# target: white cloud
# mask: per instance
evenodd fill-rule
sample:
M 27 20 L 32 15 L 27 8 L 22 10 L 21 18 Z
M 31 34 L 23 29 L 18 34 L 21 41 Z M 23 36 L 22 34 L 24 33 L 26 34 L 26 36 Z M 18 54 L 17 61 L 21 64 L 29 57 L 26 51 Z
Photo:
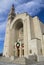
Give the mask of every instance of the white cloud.
M 11 5 L 14 3 L 16 5 L 20 4 L 15 0 L 2 0 L 0 3 L 0 12 L 4 11 L 8 9 L 10 9 Z
M 0 25 L 0 31 L 4 30 L 6 26 L 6 22 L 2 23 Z
M 36 14 L 40 11 L 40 7 L 43 8 L 44 8 L 44 1 L 42 0 L 2 0 L 0 3 L 0 13 L 4 12 L 8 12 L 6 11 L 10 10 L 12 3 L 14 3 L 16 7 L 16 12 L 27 12 L 31 15 L 35 15 Z M 27 2 L 27 3 L 26 4 L 26 2 Z M 21 5 L 21 3 L 22 3 L 22 4 Z M 3 5 L 2 6 L 2 4 L 3 4 Z
M 4 40 L 5 30 L 6 26 L 6 22 L 5 22 L 1 24 L 0 25 L 0 41 L 3 41 Z
M 28 12 L 28 15 L 29 13 L 32 17 L 33 16 L 40 12 L 42 10 L 40 9 L 44 7 L 43 1 L 42 3 L 42 0 L 33 0 L 33 1 L 26 3 L 20 5 L 16 7 L 16 12 L 22 13 L 23 12 Z

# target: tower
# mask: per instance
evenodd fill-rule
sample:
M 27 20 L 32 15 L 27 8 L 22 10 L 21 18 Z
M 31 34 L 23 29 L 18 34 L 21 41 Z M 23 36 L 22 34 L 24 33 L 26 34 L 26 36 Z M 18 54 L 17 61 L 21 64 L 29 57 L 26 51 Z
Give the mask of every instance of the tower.
M 8 17 L 8 21 L 6 27 L 6 32 L 5 36 L 4 47 L 3 56 L 7 56 L 6 57 L 10 56 L 10 46 L 11 48 L 10 43 L 10 37 L 11 39 L 10 35 L 11 37 L 10 33 L 11 35 L 10 26 L 13 20 L 16 15 L 14 11 L 15 11 L 14 6 L 14 4 L 13 4 Z
M 7 19 L 12 21 L 16 15 L 15 12 L 14 4 L 13 4 L 8 17 L 9 18 Z M 11 22 L 10 21 L 10 23 L 11 23 Z

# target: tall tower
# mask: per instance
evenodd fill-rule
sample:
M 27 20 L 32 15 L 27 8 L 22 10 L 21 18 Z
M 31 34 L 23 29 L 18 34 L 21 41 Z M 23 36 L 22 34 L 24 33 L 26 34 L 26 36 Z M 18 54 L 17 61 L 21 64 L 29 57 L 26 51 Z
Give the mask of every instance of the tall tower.
M 11 34 L 10 36 L 11 33 L 10 28 L 10 24 L 11 24 L 13 20 L 16 15 L 14 11 L 15 11 L 14 6 L 14 4 L 13 4 L 8 17 L 8 23 L 7 21 L 6 31 L 5 38 L 4 47 L 3 56 L 9 57 L 10 55 L 10 49 L 11 45 L 10 47 L 11 36 L 10 38 Z
M 16 15 L 15 12 L 14 4 L 13 4 L 8 17 L 9 18 L 7 19 L 12 21 Z M 10 21 L 10 23 L 11 23 L 11 22 Z

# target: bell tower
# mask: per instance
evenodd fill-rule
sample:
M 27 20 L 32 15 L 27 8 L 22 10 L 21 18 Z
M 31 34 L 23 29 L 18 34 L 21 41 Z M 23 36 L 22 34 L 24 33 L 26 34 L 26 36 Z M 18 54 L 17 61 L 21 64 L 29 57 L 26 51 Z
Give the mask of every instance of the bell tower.
M 11 41 L 10 43 L 11 39 L 11 33 L 10 26 L 12 22 L 16 15 L 15 13 L 14 4 L 13 4 L 8 17 L 6 28 L 6 32 L 5 36 L 4 47 L 3 56 L 7 56 L 6 57 L 10 56 L 11 52 L 10 53 L 11 47 L 10 49 L 11 45 Z

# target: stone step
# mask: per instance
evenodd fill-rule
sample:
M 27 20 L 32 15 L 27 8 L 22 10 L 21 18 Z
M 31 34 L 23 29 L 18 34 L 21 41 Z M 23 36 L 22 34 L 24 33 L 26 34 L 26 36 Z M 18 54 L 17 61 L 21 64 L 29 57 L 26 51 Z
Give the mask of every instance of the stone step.
M 0 65 L 25 65 L 23 64 L 19 64 L 9 63 L 0 62 Z M 29 64 L 25 64 L 26 65 L 44 65 L 44 62 L 36 62 L 38 63 Z
M 14 60 L 12 62 L 10 58 L 0 57 L 0 65 L 44 65 L 44 61 L 39 62 L 41 61 L 37 62 L 36 63 L 33 59 L 33 61 L 24 57 L 18 58 L 17 58 Z
M 37 61 L 37 56 L 35 55 L 29 55 L 28 59 L 31 61 Z
M 26 65 L 26 61 L 27 59 L 23 57 L 19 58 L 18 58 L 13 61 L 13 63 L 20 64 Z
M 7 57 L 8 58 L 4 57 L 0 57 L 0 62 L 11 62 L 11 59 Z

